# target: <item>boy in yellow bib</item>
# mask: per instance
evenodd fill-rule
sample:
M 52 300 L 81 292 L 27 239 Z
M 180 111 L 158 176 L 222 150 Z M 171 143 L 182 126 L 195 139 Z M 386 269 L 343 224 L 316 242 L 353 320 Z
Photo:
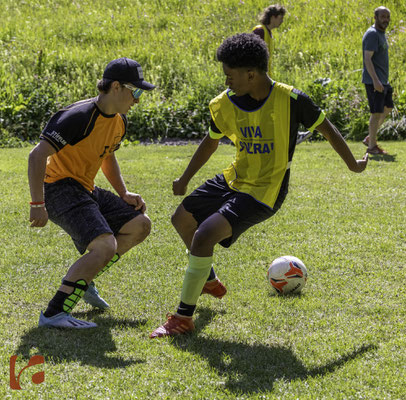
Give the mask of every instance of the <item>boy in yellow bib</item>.
M 271 5 L 264 9 L 262 13 L 259 18 L 260 24 L 255 26 L 252 32 L 261 37 L 266 43 L 269 51 L 268 69 L 268 73 L 272 78 L 272 59 L 275 46 L 275 40 L 273 35 L 272 30 L 279 27 L 283 22 L 284 17 L 286 13 L 286 9 L 282 6 L 277 4 L 275 5 Z
M 275 46 L 275 39 L 272 33 L 272 30 L 279 27 L 283 23 L 286 10 L 283 6 L 278 4 L 274 5 L 271 5 L 265 8 L 259 17 L 260 24 L 255 26 L 252 31 L 255 34 L 265 41 L 269 51 L 268 70 L 268 75 L 272 78 L 274 78 L 272 67 L 272 63 Z M 309 131 L 304 132 L 298 132 L 297 139 L 297 144 L 299 144 L 310 138 L 313 132 Z
M 352 172 L 362 172 L 367 166 L 367 155 L 361 160 L 356 160 L 339 132 L 329 121 L 321 110 L 303 93 L 287 85 L 275 82 L 266 73 L 269 54 L 265 42 L 256 35 L 243 33 L 227 38 L 217 50 L 217 59 L 222 63 L 228 89 L 211 101 L 209 105 L 212 119 L 210 132 L 202 141 L 181 177 L 173 182 L 174 195 L 184 195 L 190 180 L 217 149 L 220 138 L 225 136 L 232 140 L 236 147 L 236 159 L 222 173 L 207 181 L 185 198 L 172 217 L 172 223 L 189 250 L 189 264 L 184 278 L 179 307 L 174 315 L 168 314 L 168 321 L 151 333 L 150 338 L 181 334 L 194 330 L 193 315 L 200 294 L 207 293 L 219 298 L 226 294 L 226 289 L 217 277 L 212 267 L 213 247 L 218 243 L 227 248 L 248 228 L 269 218 L 280 208 L 287 194 L 291 162 L 295 148 L 299 124 L 303 124 L 308 130 L 316 129 L 324 135 Z

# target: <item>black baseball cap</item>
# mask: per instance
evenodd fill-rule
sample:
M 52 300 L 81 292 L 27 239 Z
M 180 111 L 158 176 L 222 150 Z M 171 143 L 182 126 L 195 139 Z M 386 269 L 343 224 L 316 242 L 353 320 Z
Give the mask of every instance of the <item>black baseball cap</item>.
M 113 60 L 106 66 L 103 75 L 103 79 L 107 79 L 117 81 L 129 83 L 133 85 L 138 88 L 145 90 L 151 90 L 155 88 L 155 85 L 145 81 L 143 77 L 143 72 L 140 64 L 133 60 L 125 57 Z

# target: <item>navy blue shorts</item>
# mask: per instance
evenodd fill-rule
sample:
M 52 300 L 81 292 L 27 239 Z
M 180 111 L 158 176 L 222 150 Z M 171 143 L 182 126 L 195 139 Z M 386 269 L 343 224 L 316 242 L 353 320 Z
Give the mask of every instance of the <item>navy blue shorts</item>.
M 76 247 L 80 254 L 84 253 L 89 245 L 94 239 L 102 234 L 108 233 L 116 235 L 120 230 L 122 226 L 140 214 L 134 207 L 128 204 L 118 196 L 111 192 L 97 187 L 91 192 L 85 189 L 82 185 L 72 178 L 66 178 L 53 183 L 44 183 L 45 203 L 49 218 L 53 222 L 58 225 L 70 235 Z
M 212 179 L 208 180 L 184 199 L 182 203 L 186 211 L 190 212 L 199 225 L 214 213 L 219 213 L 225 217 L 232 227 L 232 236 L 219 243 L 224 247 L 230 247 L 238 238 L 245 231 L 252 226 L 261 222 L 271 217 L 276 211 L 256 200 L 250 195 L 230 189 L 226 182 L 224 175 L 218 174 Z
M 390 84 L 384 85 L 384 92 L 379 92 L 374 90 L 374 85 L 370 84 L 365 84 L 368 101 L 371 114 L 376 113 L 384 113 L 384 107 L 390 108 L 394 108 L 393 97 L 392 99 L 393 90 Z

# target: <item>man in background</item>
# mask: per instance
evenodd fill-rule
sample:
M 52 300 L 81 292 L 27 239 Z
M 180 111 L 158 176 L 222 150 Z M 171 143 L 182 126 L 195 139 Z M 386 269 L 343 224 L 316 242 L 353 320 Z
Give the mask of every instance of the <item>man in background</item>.
M 368 147 L 367 152 L 370 154 L 388 154 L 377 143 L 377 132 L 387 116 L 394 107 L 392 96 L 393 90 L 388 80 L 389 76 L 389 67 L 388 44 L 385 33 L 390 21 L 390 11 L 385 7 L 381 6 L 376 8 L 374 13 L 375 23 L 365 33 L 362 40 L 363 58 L 363 68 L 362 81 L 365 85 L 371 115 L 370 115 L 368 136 L 364 138 L 363 143 Z

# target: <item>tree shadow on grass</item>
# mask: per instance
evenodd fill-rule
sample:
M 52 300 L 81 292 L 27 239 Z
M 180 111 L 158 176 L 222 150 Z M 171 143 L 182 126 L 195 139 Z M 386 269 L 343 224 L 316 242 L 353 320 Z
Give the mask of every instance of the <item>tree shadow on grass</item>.
M 71 362 L 79 362 L 82 364 L 103 368 L 124 368 L 130 365 L 146 362 L 138 359 L 127 359 L 120 357 L 110 356 L 106 354 L 117 351 L 110 329 L 119 327 L 123 329 L 132 328 L 137 328 L 146 324 L 147 320 L 135 320 L 117 319 L 107 315 L 102 315 L 103 311 L 93 310 L 87 312 L 77 312 L 73 315 L 80 319 L 90 319 L 99 324 L 97 328 L 79 330 L 73 329 L 60 329 L 41 327 L 32 328 L 21 337 L 20 343 L 15 353 L 16 355 L 20 355 L 24 358 L 30 358 L 30 352 L 34 348 L 36 353 L 45 357 L 45 359 L 54 363 Z
M 290 381 L 298 379 L 304 380 L 316 376 L 322 376 L 333 372 L 348 362 L 378 347 L 370 344 L 361 345 L 358 349 L 353 350 L 326 364 L 315 368 L 308 368 L 300 361 L 290 348 L 279 346 L 270 346 L 259 344 L 248 344 L 202 337 L 194 334 L 192 335 L 174 337 L 172 344 L 181 350 L 197 354 L 206 359 L 212 367 L 216 369 L 223 378 L 225 387 L 233 392 L 248 393 L 268 392 L 272 390 L 274 382 L 280 379 Z M 212 319 L 214 315 L 213 311 L 204 308 L 200 310 L 200 314 L 196 320 L 196 333 L 202 330 Z

